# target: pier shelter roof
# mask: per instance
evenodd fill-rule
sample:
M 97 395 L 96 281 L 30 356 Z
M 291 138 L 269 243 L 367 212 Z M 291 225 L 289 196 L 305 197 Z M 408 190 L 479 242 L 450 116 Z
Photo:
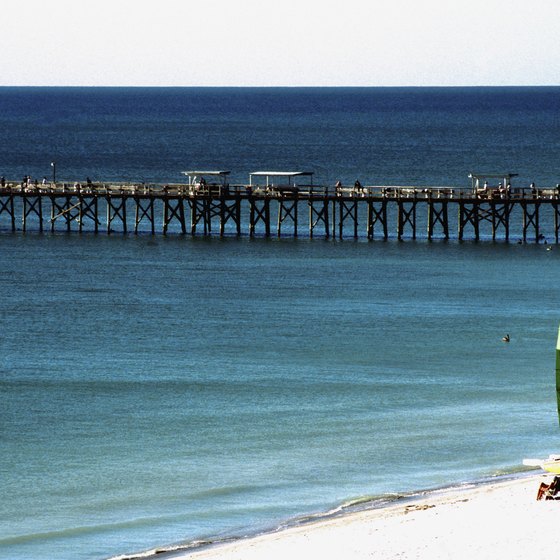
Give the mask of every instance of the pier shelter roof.
M 250 185 L 259 184 L 259 178 L 265 177 L 267 185 L 272 185 L 279 182 L 282 183 L 286 183 L 290 185 L 295 184 L 296 179 L 299 177 L 308 177 L 312 184 L 313 176 L 313 172 L 307 171 L 258 171 L 250 173 Z
M 224 184 L 226 183 L 227 177 L 231 172 L 229 171 L 224 171 L 208 170 L 204 171 L 198 170 L 192 171 L 186 171 L 180 172 L 184 175 L 187 176 L 189 180 L 189 184 L 197 183 L 201 179 L 199 178 L 208 177 L 215 181 Z

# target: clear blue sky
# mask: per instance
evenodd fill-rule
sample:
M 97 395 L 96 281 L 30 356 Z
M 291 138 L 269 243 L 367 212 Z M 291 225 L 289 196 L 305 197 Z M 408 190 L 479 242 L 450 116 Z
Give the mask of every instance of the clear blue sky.
M 310 85 L 416 86 L 433 85 L 560 85 L 560 2 L 556 0 L 276 0 L 3 0 L 0 60 L 0 85 L 145 85 L 156 86 L 233 85 L 237 86 Z

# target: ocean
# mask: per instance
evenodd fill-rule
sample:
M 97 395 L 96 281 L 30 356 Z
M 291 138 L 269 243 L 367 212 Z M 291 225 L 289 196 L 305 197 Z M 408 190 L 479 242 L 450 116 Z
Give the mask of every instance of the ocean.
M 560 261 L 557 246 L 483 241 L 374 240 L 231 236 L 65 233 L 11 232 L 0 219 L 0 327 L 0 558 L 98 560 L 253 534 L 363 501 L 378 504 L 403 494 L 520 473 L 522 458 L 557 452 L 559 435 L 554 383 L 554 350 L 558 326 Z M 264 168 L 313 170 L 318 184 L 360 180 L 363 184 L 468 186 L 468 172 L 480 170 L 518 173 L 515 186 L 554 186 L 559 182 L 560 88 L 220 88 L 216 89 L 72 88 L 0 88 L 0 174 L 10 178 L 50 176 L 50 161 L 57 161 L 57 180 L 107 180 L 177 182 L 188 167 L 232 169 L 232 182 L 247 182 L 249 173 Z

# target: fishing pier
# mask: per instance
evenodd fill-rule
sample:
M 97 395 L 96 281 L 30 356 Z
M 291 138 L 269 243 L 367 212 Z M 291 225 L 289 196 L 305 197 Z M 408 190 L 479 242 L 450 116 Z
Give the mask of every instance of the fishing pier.
M 513 174 L 471 174 L 471 187 L 424 187 L 341 185 L 326 187 L 313 184 L 313 173 L 262 171 L 252 173 L 248 185 L 229 185 L 227 171 L 185 171 L 186 182 L 171 184 L 93 183 L 41 183 L 25 181 L 17 183 L 3 180 L 0 189 L 0 231 L 46 231 L 167 234 L 277 236 L 342 238 L 455 239 L 459 240 L 488 238 L 509 241 L 559 242 L 560 186 L 548 188 L 525 187 L 513 188 L 510 183 Z

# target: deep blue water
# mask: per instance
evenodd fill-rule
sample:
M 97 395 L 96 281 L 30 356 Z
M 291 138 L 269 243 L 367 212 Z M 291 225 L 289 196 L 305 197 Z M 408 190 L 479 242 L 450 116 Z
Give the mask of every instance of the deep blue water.
M 170 236 L 13 233 L 0 231 L 0 490 L 0 558 L 98 559 L 196 539 L 245 534 L 366 496 L 380 497 L 518 471 L 523 457 L 559 451 L 553 370 L 560 292 L 555 288 L 560 272 L 557 247 L 483 242 L 418 242 Z M 234 181 L 246 182 L 249 172 L 265 167 L 313 169 L 319 183 L 360 180 L 368 184 L 468 185 L 467 172 L 478 169 L 519 172 L 518 184 L 557 184 L 559 88 L 345 89 L 80 89 L 0 88 L 0 173 L 8 177 L 48 175 L 54 158 L 60 179 L 180 181 L 180 170 L 197 167 L 231 168 Z
M 83 180 L 87 175 L 97 180 L 181 181 L 180 171 L 190 168 L 231 169 L 233 182 L 247 182 L 249 173 L 264 168 L 314 170 L 319 183 L 350 182 L 360 177 L 362 184 L 467 185 L 469 171 L 485 170 L 520 173 L 519 184 L 553 185 L 559 182 L 557 161 L 560 148 L 560 88 L 551 87 L 528 88 L 168 88 L 0 88 L 0 173 L 11 178 L 51 176 L 50 161 L 56 161 L 60 180 Z

